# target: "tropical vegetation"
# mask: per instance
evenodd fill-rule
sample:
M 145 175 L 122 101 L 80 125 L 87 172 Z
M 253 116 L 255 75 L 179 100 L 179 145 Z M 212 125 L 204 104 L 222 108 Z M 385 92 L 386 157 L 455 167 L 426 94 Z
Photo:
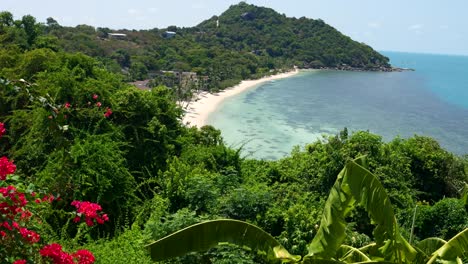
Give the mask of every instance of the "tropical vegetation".
M 204 233 L 205 226 L 218 225 L 224 230 L 222 242 L 199 244 L 195 252 L 162 261 L 168 263 L 266 263 L 272 259 L 268 249 L 278 247 L 276 253 L 298 262 L 298 256 L 309 256 L 310 261 L 361 261 L 366 258 L 379 261 L 411 261 L 420 255 L 423 261 L 454 260 L 453 256 L 466 257 L 453 250 L 453 245 L 463 245 L 468 221 L 467 203 L 468 157 L 450 153 L 429 137 L 396 138 L 387 142 L 377 135 L 364 131 L 343 132 L 292 150 L 290 155 L 276 161 L 256 160 L 243 156 L 242 149 L 230 147 L 224 142 L 220 131 L 210 126 L 199 128 L 185 126 L 181 121 L 183 111 L 174 99 L 179 90 L 156 83 L 151 90 L 139 90 L 126 81 L 150 77 L 146 73 L 161 70 L 190 71 L 209 76 L 209 87 L 216 89 L 245 78 L 258 76 L 295 65 L 312 68 L 312 62 L 330 67 L 346 64 L 361 68 L 388 67 L 388 61 L 366 46 L 353 42 L 319 20 L 287 18 L 268 9 L 242 3 L 232 7 L 222 15 L 203 22 L 196 28 L 172 28 L 144 31 L 125 31 L 127 39 L 107 39 L 106 30 L 82 25 L 74 28 L 61 26 L 51 18 L 44 25 L 28 15 L 16 20 L 9 12 L 0 12 L 0 129 L 0 155 L 6 173 L 1 174 L 0 203 L 10 203 L 15 196 L 3 189 L 13 186 L 28 199 L 24 209 L 31 212 L 31 222 L 16 222 L 34 233 L 23 232 L 27 238 L 41 237 L 37 243 L 25 244 L 24 237 L 16 232 L 13 240 L 0 239 L 0 263 L 24 260 L 28 263 L 54 261 L 57 256 L 69 257 L 81 250 L 89 250 L 97 263 L 153 263 L 145 245 L 195 224 L 196 235 Z M 343 167 L 365 171 L 358 175 L 373 175 L 372 186 L 357 195 L 355 187 L 343 188 L 356 182 L 344 172 L 339 174 Z M 240 245 L 233 244 L 240 239 L 229 232 L 248 226 L 253 238 L 260 234 L 261 239 L 247 239 Z M 13 223 L 10 215 L 0 210 L 1 221 L 10 223 L 0 228 L 6 234 Z M 382 186 L 371 204 L 363 203 L 377 182 Z M 349 161 L 366 154 L 366 168 Z M 175 38 L 163 38 L 164 31 L 176 31 Z M 308 54 L 308 45 L 315 45 L 317 54 Z M 86 218 L 82 204 L 94 210 Z M 337 234 L 331 242 L 325 227 Z M 47 202 L 35 203 L 34 192 Z M 182 240 L 176 240 L 182 252 L 186 252 Z M 162 80 L 170 86 L 170 77 Z

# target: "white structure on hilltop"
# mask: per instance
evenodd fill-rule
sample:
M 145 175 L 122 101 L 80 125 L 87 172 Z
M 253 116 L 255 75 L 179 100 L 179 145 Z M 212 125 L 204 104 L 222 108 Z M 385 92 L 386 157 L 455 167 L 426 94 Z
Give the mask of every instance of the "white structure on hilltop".
M 108 33 L 108 37 L 111 39 L 125 39 L 127 36 L 127 34 L 121 33 Z

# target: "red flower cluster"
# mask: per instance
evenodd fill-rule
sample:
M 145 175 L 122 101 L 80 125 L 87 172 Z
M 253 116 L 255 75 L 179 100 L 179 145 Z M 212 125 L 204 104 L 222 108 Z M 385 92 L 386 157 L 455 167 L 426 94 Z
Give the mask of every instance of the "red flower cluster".
M 10 225 L 10 222 L 4 221 L 0 226 L 1 227 L 9 231 L 17 230 L 22 237 L 28 242 L 32 244 L 39 242 L 40 238 L 39 234 L 26 228 L 22 227 L 16 222 L 13 221 Z M 1 232 L 0 230 L 0 238 L 4 238 L 8 236 L 6 232 L 2 230 Z
M 104 113 L 104 117 L 108 118 L 109 117 L 111 116 L 113 112 L 112 111 L 108 106 L 106 109 L 106 113 Z
M 64 108 L 68 109 L 69 107 L 70 109 L 71 105 L 69 102 L 67 102 L 64 104 Z
M 5 180 L 7 175 L 12 174 L 16 171 L 16 165 L 14 165 L 12 161 L 9 161 L 7 157 L 4 156 L 0 158 L 0 180 Z
M 97 100 L 99 96 L 97 94 L 93 94 L 92 98 L 95 100 Z
M 17 190 L 16 186 L 10 185 L 6 187 L 0 187 L 0 245 L 6 245 L 10 247 L 27 247 L 28 244 L 34 244 L 39 242 L 41 238 L 39 234 L 23 226 L 31 220 L 32 213 L 26 209 L 28 202 L 28 198 L 34 199 L 36 195 L 33 191 L 27 198 L 27 193 L 23 193 Z M 52 244 L 44 247 L 39 251 L 43 257 L 48 258 L 55 264 L 90 264 L 95 262 L 95 258 L 92 253 L 86 250 L 79 250 L 75 253 L 70 254 L 63 251 L 59 244 Z M 102 214 L 100 205 L 89 202 L 74 201 L 72 204 L 77 208 L 77 220 L 78 222 L 83 214 L 87 225 L 90 226 L 94 225 L 94 219 L 97 223 L 102 224 L 109 219 L 106 214 Z M 16 165 L 6 157 L 0 157 L 0 180 L 6 180 L 7 175 L 12 174 L 16 171 Z M 49 202 L 60 199 L 50 195 L 46 195 L 41 199 L 36 199 L 36 203 Z M 5 131 L 4 124 L 0 122 L 0 137 L 4 135 Z M 13 262 L 15 264 L 26 264 L 28 260 L 20 259 Z M 64 107 L 69 108 L 70 104 L 66 103 Z M 27 252 L 32 252 L 30 248 Z
M 11 185 L 7 187 L 0 187 L 0 194 L 6 199 L 0 199 L 0 214 L 7 215 L 10 219 L 14 219 L 16 215 L 21 214 L 21 219 L 26 219 L 31 216 L 31 212 L 24 209 L 24 207 L 28 202 L 24 193 L 18 192 L 16 188 Z
M 83 264 L 91 264 L 95 262 L 95 258 L 92 253 L 86 250 L 79 250 L 75 253 L 71 254 L 64 252 L 61 245 L 56 243 L 44 246 L 40 251 L 41 256 L 46 257 L 52 259 L 54 264 L 76 264 L 74 263 Z
M 4 125 L 5 124 L 0 122 L 0 138 L 5 134 L 6 130 L 4 126 Z
M 22 237 L 27 241 L 32 244 L 35 243 L 39 242 L 40 238 L 40 235 L 37 233 L 33 231 L 29 230 L 28 229 L 23 227 L 24 228 L 19 228 L 19 231 Z
M 77 250 L 77 252 L 73 254 L 73 257 L 77 260 L 79 264 L 91 264 L 95 262 L 95 258 L 93 254 L 90 251 L 86 250 Z
M 81 218 L 84 214 L 86 224 L 93 227 L 94 223 L 93 219 L 95 219 L 98 224 L 102 224 L 106 221 L 109 221 L 107 214 L 101 214 L 97 212 L 102 210 L 102 208 L 99 204 L 86 201 L 72 201 L 71 205 L 76 207 L 77 209 L 77 213 L 78 215 L 74 218 L 74 222 L 78 222 L 82 219 Z

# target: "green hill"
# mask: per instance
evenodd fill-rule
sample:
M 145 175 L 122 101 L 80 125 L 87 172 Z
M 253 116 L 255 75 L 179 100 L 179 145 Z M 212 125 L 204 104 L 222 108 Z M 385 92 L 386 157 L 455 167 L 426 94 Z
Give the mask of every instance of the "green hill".
M 184 28 L 173 26 L 164 29 L 138 30 L 112 30 L 108 28 L 96 28 L 85 25 L 79 25 L 75 27 L 63 27 L 51 18 L 40 28 L 35 44 L 33 39 L 28 39 L 29 45 L 63 50 L 69 52 L 81 52 L 99 59 L 107 68 L 115 73 L 123 73 L 128 81 L 148 79 L 158 75 L 159 71 L 178 71 L 195 72 L 199 75 L 206 76 L 208 81 L 203 84 L 203 89 L 220 89 L 230 86 L 243 79 L 260 77 L 282 69 L 290 69 L 295 65 L 301 68 L 336 68 L 352 70 L 391 70 L 388 59 L 364 44 L 354 41 L 319 19 L 297 18 L 289 18 L 269 8 L 254 6 L 243 2 L 232 6 L 219 16 L 214 16 L 194 27 Z M 175 87 L 174 80 L 156 80 L 156 84 L 163 84 Z M 109 33 L 125 34 L 124 37 L 116 38 L 109 35 Z M 174 36 L 167 35 L 167 31 L 175 32 Z
M 259 7 L 242 2 L 232 6 L 219 17 L 214 17 L 199 24 L 198 28 L 212 36 L 202 43 L 217 43 L 228 49 L 240 51 L 250 51 L 273 58 L 280 58 L 293 60 L 297 64 L 303 67 L 339 67 L 345 65 L 357 68 L 372 69 L 389 67 L 388 59 L 364 44 L 359 43 L 344 35 L 320 19 L 315 20 L 302 17 L 298 19 L 286 17 L 269 8 Z

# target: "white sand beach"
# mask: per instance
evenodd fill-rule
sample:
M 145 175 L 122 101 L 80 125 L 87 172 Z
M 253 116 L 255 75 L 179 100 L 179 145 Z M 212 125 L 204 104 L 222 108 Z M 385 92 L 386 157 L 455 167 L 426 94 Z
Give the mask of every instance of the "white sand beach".
M 224 90 L 218 93 L 211 94 L 207 92 L 203 92 L 197 95 L 196 99 L 191 102 L 185 110 L 186 112 L 183 118 L 183 124 L 190 126 L 194 126 L 201 127 L 207 124 L 207 118 L 219 105 L 224 100 L 229 97 L 236 95 L 263 83 L 274 80 L 291 77 L 300 71 L 296 68 L 295 70 L 288 72 L 266 77 L 256 80 L 244 80 L 239 84 L 233 87 Z

